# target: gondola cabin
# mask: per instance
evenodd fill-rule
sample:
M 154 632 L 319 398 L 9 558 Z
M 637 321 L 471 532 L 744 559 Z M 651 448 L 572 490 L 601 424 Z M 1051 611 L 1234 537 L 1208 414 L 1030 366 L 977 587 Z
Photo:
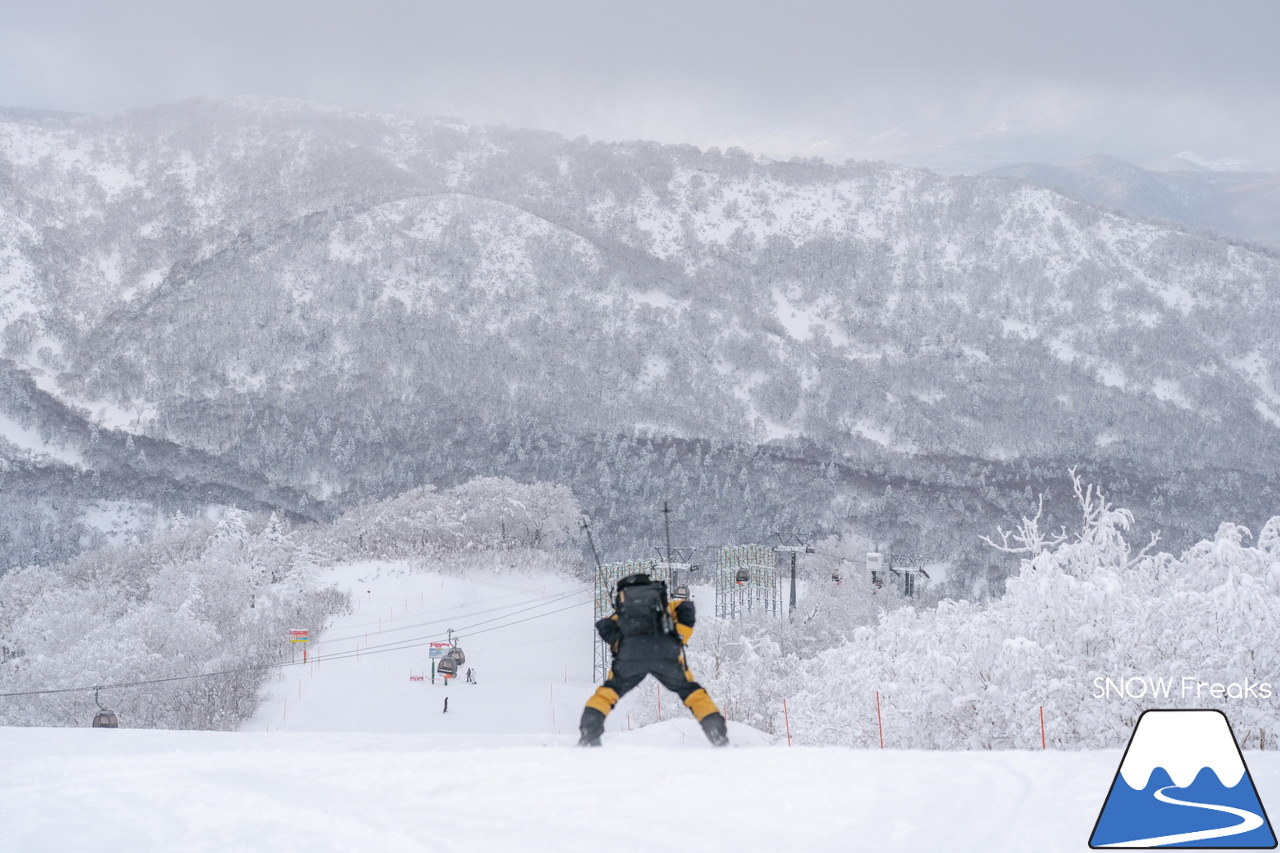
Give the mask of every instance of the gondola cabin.
M 750 579 L 750 574 L 748 570 L 744 569 L 739 569 L 736 573 L 735 579 L 737 584 L 741 586 L 747 584 Z
M 452 657 L 444 657 L 437 663 L 437 673 L 446 678 L 451 678 L 456 676 L 457 672 L 457 663 Z
M 832 580 L 836 585 L 841 584 L 842 580 L 840 573 L 836 572 L 831 575 Z
M 119 724 L 117 716 L 114 712 L 107 710 L 101 710 L 94 717 L 92 723 L 92 727 L 97 728 L 118 728 Z
M 119 723 L 116 714 L 102 705 L 100 701 L 99 694 L 101 687 L 94 687 L 94 700 L 99 710 L 93 719 L 91 726 L 97 728 L 119 728 Z
M 883 555 L 878 552 L 869 552 L 866 556 L 866 565 L 873 587 L 878 590 L 883 587 L 883 578 L 884 564 Z
M 675 587 L 673 593 L 673 598 L 680 600 L 688 600 L 690 596 L 690 591 L 687 585 L 682 584 Z
M 454 646 L 446 653 L 446 657 L 453 660 L 458 665 L 465 664 L 466 660 L 465 654 L 460 647 Z

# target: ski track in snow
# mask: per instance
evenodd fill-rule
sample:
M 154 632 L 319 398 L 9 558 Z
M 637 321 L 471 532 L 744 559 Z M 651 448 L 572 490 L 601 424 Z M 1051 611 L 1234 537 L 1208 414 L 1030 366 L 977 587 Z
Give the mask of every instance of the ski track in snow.
M 673 849 L 743 851 L 1003 851 L 1084 851 L 1122 752 L 938 752 L 796 747 L 731 721 L 732 749 L 713 750 L 686 710 L 658 724 L 627 731 L 624 705 L 610 717 L 602 749 L 582 750 L 573 745 L 582 704 L 591 692 L 591 604 L 586 585 L 556 577 L 480 574 L 461 576 L 411 572 L 393 563 L 336 568 L 324 581 L 352 589 L 354 611 L 329 623 L 310 651 L 320 663 L 288 668 L 264 688 L 268 698 L 239 732 L 0 728 L 0 852 L 181 851 L 380 851 L 651 851 Z M 326 656 L 443 634 L 457 627 L 478 685 L 409 681 L 429 669 L 426 646 L 326 661 Z M 1249 763 L 1263 801 L 1280 789 L 1280 755 L 1251 753 Z M 708 622 L 712 591 L 694 588 Z

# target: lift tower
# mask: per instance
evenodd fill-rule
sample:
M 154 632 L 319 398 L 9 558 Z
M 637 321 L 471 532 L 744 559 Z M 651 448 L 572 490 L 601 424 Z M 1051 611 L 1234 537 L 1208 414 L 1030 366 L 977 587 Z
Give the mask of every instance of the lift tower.
M 654 545 L 659 554 L 659 559 L 655 564 L 655 569 L 669 571 L 672 597 L 685 599 L 689 598 L 687 581 L 683 586 L 680 582 L 680 571 L 691 573 L 699 570 L 699 566 L 693 562 L 693 557 L 698 549 L 693 547 L 673 547 L 670 540 L 669 517 L 670 512 L 668 503 L 664 501 L 663 509 L 664 519 L 665 549 Z
M 805 541 L 806 537 L 796 533 L 785 534 L 775 531 L 774 535 L 779 539 L 779 544 L 772 549 L 777 553 L 790 553 L 790 586 L 789 613 L 794 611 L 797 601 L 796 578 L 798 553 L 815 553 L 815 549 Z

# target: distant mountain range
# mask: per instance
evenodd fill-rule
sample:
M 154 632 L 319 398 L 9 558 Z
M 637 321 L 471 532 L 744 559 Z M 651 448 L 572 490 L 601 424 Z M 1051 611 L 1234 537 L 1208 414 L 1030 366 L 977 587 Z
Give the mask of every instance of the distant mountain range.
M 1215 171 L 1182 157 L 1172 157 L 1144 168 L 1101 154 L 1062 166 L 1022 163 L 991 170 L 985 174 L 1029 181 L 1096 205 L 1143 219 L 1161 219 L 1193 229 L 1208 229 L 1280 248 L 1280 175 L 1270 173 Z
M 298 519 L 329 517 L 352 502 L 493 473 L 569 484 L 596 521 L 606 558 L 647 553 L 664 498 L 676 509 L 676 533 L 687 543 L 770 541 L 772 531 L 855 532 L 891 547 L 957 561 L 961 578 L 993 561 L 976 537 L 1032 508 L 1035 492 L 1050 490 L 1052 519 L 1073 519 L 1064 468 L 1077 464 L 1173 542 L 1190 542 L 1226 519 L 1253 524 L 1273 513 L 1280 462 L 1280 255 L 1266 248 L 1134 219 L 1035 185 L 991 176 L 949 178 L 890 164 L 769 161 L 746 153 L 644 143 L 601 144 L 539 132 L 360 114 L 287 101 L 194 101 L 102 117 L 17 116 L 0 122 L 0 342 L 7 365 L 0 391 L 11 473 L 0 473 L 1 558 L 10 565 L 82 548 L 109 517 L 143 519 L 218 502 L 277 508 Z

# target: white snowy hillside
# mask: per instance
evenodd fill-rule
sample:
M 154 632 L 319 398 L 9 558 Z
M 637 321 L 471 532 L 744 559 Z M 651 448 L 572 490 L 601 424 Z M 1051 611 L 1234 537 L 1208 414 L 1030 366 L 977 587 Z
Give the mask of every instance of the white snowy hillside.
M 802 524 L 828 534 L 855 517 L 866 536 L 957 563 L 968 581 L 987 568 L 970 531 L 1000 523 L 1071 465 L 1083 463 L 1178 549 L 1211 534 L 1218 518 L 1259 526 L 1271 515 L 1280 455 L 1280 353 L 1272 330 L 1280 319 L 1280 259 L 1270 250 L 1128 218 L 1028 184 L 987 177 L 948 177 L 883 163 L 774 162 L 743 151 L 565 139 L 554 134 L 352 113 L 294 102 L 250 100 L 184 102 L 109 116 L 0 122 L 0 407 L 50 450 L 49 464 L 24 463 L 0 497 L 0 519 L 16 532 L 0 545 L 0 568 L 73 557 L 96 523 L 84 506 L 105 496 L 198 515 L 211 505 L 280 511 L 294 521 L 331 519 L 350 506 L 428 484 L 444 489 L 483 475 L 565 484 L 619 546 L 647 547 L 642 518 L 665 496 L 699 541 L 743 542 Z
M 279 849 L 425 851 L 598 851 L 602 833 L 619 853 L 667 848 L 676 823 L 684 844 L 704 849 L 846 851 L 854 843 L 893 853 L 943 849 L 979 853 L 1083 850 L 1121 758 L 1120 748 L 1089 752 L 1042 750 L 952 752 L 799 746 L 731 721 L 731 748 L 711 749 L 687 711 L 668 705 L 664 720 L 626 730 L 627 700 L 613 713 L 601 750 L 574 747 L 576 719 L 590 691 L 589 586 L 553 575 L 495 573 L 439 574 L 401 563 L 379 561 L 335 567 L 321 576 L 350 594 L 354 608 L 321 631 L 310 646 L 308 665 L 289 668 L 265 686 L 270 698 L 238 732 L 0 728 L 0 801 L 6 803 L 5 849 L 19 853 L 71 848 L 89 853 L 134 849 L 267 852 Z M 477 683 L 430 684 L 427 648 L 417 639 L 446 625 L 474 626 L 459 636 Z M 1250 768 L 1264 802 L 1280 799 L 1280 760 L 1275 752 L 1249 752 Z M 711 588 L 701 587 L 694 595 L 706 611 Z

